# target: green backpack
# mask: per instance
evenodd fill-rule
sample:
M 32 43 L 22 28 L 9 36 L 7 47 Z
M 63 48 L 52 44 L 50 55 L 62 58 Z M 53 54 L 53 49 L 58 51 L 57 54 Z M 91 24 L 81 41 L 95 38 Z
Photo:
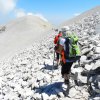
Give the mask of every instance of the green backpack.
M 77 35 L 75 33 L 71 33 L 70 35 L 70 33 L 66 33 L 66 35 L 65 40 L 66 38 L 65 45 L 65 56 L 67 60 L 71 60 L 75 61 L 79 60 L 81 56 L 81 52 L 80 48 L 78 44 L 78 40 L 79 40 Z

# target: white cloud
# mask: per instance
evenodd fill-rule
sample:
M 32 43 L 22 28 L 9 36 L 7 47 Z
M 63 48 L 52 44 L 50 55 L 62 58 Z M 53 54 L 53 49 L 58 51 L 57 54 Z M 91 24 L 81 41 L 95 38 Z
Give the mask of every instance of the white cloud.
M 81 14 L 79 13 L 75 13 L 74 16 L 79 16 Z
M 35 14 L 30 12 L 26 13 L 24 10 L 20 9 L 18 10 L 16 10 L 15 13 L 16 17 L 20 17 L 32 15 L 32 16 L 36 16 L 45 21 L 48 22 L 48 20 L 41 14 L 37 14 L 39 13 Z
M 16 8 L 17 4 L 17 1 L 19 0 L 0 0 L 0 18 L 2 15 L 1 21 L 3 17 L 4 19 L 5 17 L 9 19 L 8 20 L 10 19 L 8 18 L 10 15 L 11 14 L 15 16 L 16 17 L 21 17 L 30 15 L 35 16 L 36 16 L 47 22 L 48 21 L 43 15 L 38 13 L 36 14 L 30 12 L 26 13 L 23 9 L 17 8 L 19 9 Z
M 15 9 L 17 0 L 0 0 L 0 13 L 5 14 L 7 14 Z
M 33 15 L 33 13 L 27 13 L 27 15 Z
M 0 0 L 0 16 L 4 16 L 3 15 L 7 17 L 8 16 L 9 16 L 10 12 L 11 14 L 15 14 L 16 17 L 22 17 L 27 15 L 31 15 L 36 16 L 40 18 L 45 21 L 49 21 L 45 18 L 44 17 L 42 14 L 37 14 L 39 13 L 35 14 L 30 12 L 26 13 L 24 10 L 19 8 L 17 10 L 16 5 L 18 0 Z M 5 14 L 9 14 L 7 15 Z

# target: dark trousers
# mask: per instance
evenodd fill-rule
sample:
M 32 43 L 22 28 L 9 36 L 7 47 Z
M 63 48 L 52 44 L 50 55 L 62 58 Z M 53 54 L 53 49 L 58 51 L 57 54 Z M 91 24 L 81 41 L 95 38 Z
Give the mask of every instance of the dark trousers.
M 58 61 L 59 59 L 59 53 L 56 52 L 56 57 Z
M 71 70 L 71 65 L 72 67 L 73 62 L 69 62 L 65 63 L 60 64 L 62 65 L 61 72 L 62 76 L 65 74 L 69 74 Z

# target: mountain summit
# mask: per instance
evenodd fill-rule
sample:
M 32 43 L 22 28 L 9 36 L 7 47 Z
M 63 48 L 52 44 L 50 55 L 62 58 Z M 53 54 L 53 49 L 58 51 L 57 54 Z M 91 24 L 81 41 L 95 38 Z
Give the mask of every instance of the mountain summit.
M 5 25 L 5 31 L 0 34 L 0 50 L 1 50 L 0 54 L 0 58 L 4 57 L 8 55 L 8 56 L 12 54 L 16 51 L 21 50 L 19 49 L 24 49 L 24 47 L 26 48 L 27 46 L 32 45 L 33 42 L 37 40 L 37 41 L 42 37 L 46 35 L 46 33 L 44 33 L 52 28 L 52 26 L 49 22 L 45 21 L 37 16 L 27 15 L 29 16 L 23 16 L 25 17 L 18 18 L 10 22 Z

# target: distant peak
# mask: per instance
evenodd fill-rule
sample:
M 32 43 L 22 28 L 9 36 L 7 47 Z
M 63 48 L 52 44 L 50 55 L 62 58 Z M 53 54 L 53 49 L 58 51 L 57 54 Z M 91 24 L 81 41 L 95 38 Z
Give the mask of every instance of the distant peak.
M 33 16 L 36 16 L 45 21 L 48 22 L 48 21 L 44 16 L 40 14 L 37 14 Z
M 47 22 L 49 21 L 41 14 L 38 14 L 28 13 L 27 16 L 35 16 Z

